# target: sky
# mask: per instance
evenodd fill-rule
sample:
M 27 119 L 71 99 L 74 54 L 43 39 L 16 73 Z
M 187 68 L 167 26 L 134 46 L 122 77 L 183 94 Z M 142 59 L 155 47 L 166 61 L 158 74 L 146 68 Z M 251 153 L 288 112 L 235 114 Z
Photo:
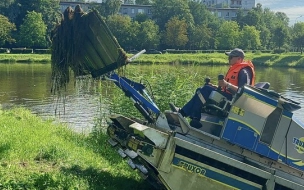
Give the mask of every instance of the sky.
M 283 12 L 289 17 L 290 21 L 289 25 L 291 26 L 294 25 L 295 22 L 304 22 L 304 0 L 256 0 L 256 3 L 258 3 L 262 4 L 262 8 L 268 8 L 272 11 L 277 12 Z

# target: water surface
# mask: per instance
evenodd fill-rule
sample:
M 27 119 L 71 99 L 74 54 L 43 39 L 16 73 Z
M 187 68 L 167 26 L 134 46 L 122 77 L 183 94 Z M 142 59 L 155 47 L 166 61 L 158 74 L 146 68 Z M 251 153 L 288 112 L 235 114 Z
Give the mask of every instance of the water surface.
M 45 118 L 55 118 L 59 121 L 67 124 L 77 131 L 90 131 L 94 125 L 98 122 L 104 123 L 108 110 L 109 101 L 104 101 L 101 97 L 101 93 L 105 93 L 106 89 L 103 81 L 90 79 L 82 80 L 71 77 L 71 81 L 67 86 L 64 96 L 58 96 L 51 93 L 51 64 L 0 64 L 0 102 L 3 108 L 10 108 L 16 106 L 22 106 L 29 109 L 34 113 Z M 256 82 L 267 81 L 271 83 L 271 89 L 280 93 L 284 96 L 298 102 L 304 105 L 304 82 L 303 69 L 269 68 L 256 68 Z M 227 70 L 227 66 L 213 67 L 202 67 L 196 68 L 196 74 L 204 76 L 217 73 L 222 73 Z M 138 73 L 149 73 L 158 72 L 153 67 L 143 66 L 138 65 L 136 69 Z M 304 108 L 302 108 L 293 114 L 303 122 L 304 120 Z M 163 70 L 171 68 L 167 67 L 177 67 L 182 70 L 185 66 L 179 65 L 169 66 L 164 66 Z

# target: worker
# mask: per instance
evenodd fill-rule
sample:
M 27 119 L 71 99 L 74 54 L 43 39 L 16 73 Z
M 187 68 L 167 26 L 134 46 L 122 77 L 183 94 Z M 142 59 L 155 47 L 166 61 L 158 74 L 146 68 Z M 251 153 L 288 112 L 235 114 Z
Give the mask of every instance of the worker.
M 170 107 L 172 111 L 178 112 L 185 117 L 189 117 L 192 119 L 196 119 L 200 120 L 201 115 L 201 111 L 203 107 L 204 103 L 200 96 L 202 95 L 204 100 L 208 100 L 210 93 L 215 90 L 219 87 L 221 87 L 223 92 L 222 94 L 229 100 L 231 100 L 234 93 L 237 92 L 238 88 L 244 86 L 245 84 L 250 85 L 254 85 L 255 74 L 254 67 L 251 61 L 244 61 L 245 55 L 244 50 L 236 48 L 231 51 L 225 53 L 228 57 L 230 67 L 224 79 L 218 80 L 218 86 L 210 84 L 206 84 L 196 90 L 196 92 L 190 100 L 181 108 L 176 107 L 174 104 L 170 103 Z

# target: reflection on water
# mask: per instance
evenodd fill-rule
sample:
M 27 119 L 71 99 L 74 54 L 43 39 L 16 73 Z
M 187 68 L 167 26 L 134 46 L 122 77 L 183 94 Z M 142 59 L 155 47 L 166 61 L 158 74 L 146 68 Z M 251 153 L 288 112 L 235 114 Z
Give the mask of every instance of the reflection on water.
M 300 121 L 304 123 L 304 95 L 303 91 L 299 92 L 300 91 L 284 90 L 286 91 L 282 91 L 281 95 L 282 93 L 283 96 L 293 100 L 294 101 L 299 102 L 302 108 L 294 112 L 294 116 L 298 118 Z
M 290 68 L 256 68 L 256 73 L 257 81 L 266 81 L 270 82 L 271 86 L 271 89 L 276 91 L 277 92 L 278 92 L 285 97 L 294 101 L 299 102 L 302 107 L 301 109 L 294 112 L 294 116 L 298 118 L 300 121 L 304 122 L 304 77 L 302 73 L 303 73 L 304 69 L 296 68 L 298 69 Z
M 100 82 L 92 80 L 75 80 L 71 76 L 71 81 L 68 85 L 65 92 L 60 96 L 55 95 L 50 91 L 51 87 L 51 68 L 50 64 L 0 64 L 0 82 L 1 86 L 0 91 L 0 101 L 2 108 L 10 108 L 14 106 L 20 106 L 28 108 L 34 113 L 45 118 L 53 118 L 63 123 L 67 123 L 71 127 L 77 131 L 82 132 L 90 131 L 96 122 L 104 122 L 96 119 L 100 119 L 104 118 L 102 114 L 107 113 L 106 105 L 101 102 L 98 87 Z
M 34 113 L 44 118 L 48 118 L 51 116 L 55 116 L 59 119 L 61 123 L 65 123 L 72 127 L 79 132 L 87 132 L 91 130 L 94 125 L 98 122 L 105 122 L 104 120 L 100 121 L 96 119 L 100 118 L 104 118 L 101 113 L 105 113 L 106 111 L 105 105 L 100 103 L 100 99 L 98 94 L 75 94 L 73 95 L 68 95 L 63 99 L 59 99 L 56 97 L 40 101 L 28 100 L 24 106 L 31 109 L 33 113 Z M 104 111 L 100 110 L 103 109 Z
M 45 118 L 47 117 L 56 118 L 61 122 L 66 123 L 77 131 L 89 131 L 98 122 L 103 122 L 108 112 L 108 105 L 101 99 L 100 92 L 105 93 L 99 89 L 103 86 L 100 81 L 90 80 L 75 80 L 71 76 L 71 81 L 68 85 L 65 93 L 65 98 L 59 98 L 50 92 L 51 86 L 51 68 L 50 64 L 0 64 L 0 102 L 3 108 L 9 108 L 15 106 L 23 106 L 29 109 L 34 113 Z M 256 68 L 256 82 L 267 81 L 271 83 L 271 89 L 276 91 L 288 98 L 298 102 L 304 105 L 304 82 L 303 69 L 266 68 Z M 228 68 L 225 66 L 213 68 L 204 68 L 197 73 L 205 76 L 207 71 L 209 76 L 211 71 L 215 76 L 215 73 L 222 73 Z M 304 120 L 304 107 L 293 114 L 303 122 Z M 140 68 L 143 66 L 136 66 L 138 72 L 145 72 L 148 67 Z M 176 67 L 185 67 L 183 66 L 173 66 Z

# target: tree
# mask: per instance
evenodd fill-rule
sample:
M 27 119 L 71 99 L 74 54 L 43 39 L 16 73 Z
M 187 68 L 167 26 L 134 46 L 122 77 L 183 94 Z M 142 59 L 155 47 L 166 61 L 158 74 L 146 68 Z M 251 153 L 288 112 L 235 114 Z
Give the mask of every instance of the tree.
M 273 42 L 277 48 L 278 47 L 280 50 L 282 46 L 288 41 L 289 37 L 289 35 L 287 27 L 283 26 L 284 25 L 280 25 L 275 28 L 273 38 Z
M 201 3 L 202 2 L 196 1 L 189 1 L 189 8 L 192 15 L 193 16 L 194 24 L 198 25 L 207 24 L 214 21 L 218 18 L 209 11 L 206 7 L 206 5 Z
M 143 13 L 140 13 L 136 14 L 136 15 L 134 20 L 139 22 L 140 23 L 148 20 L 149 18 L 147 14 Z
M 304 41 L 304 22 L 299 22 L 295 24 L 292 30 L 292 37 L 293 45 L 298 48 L 301 52 L 301 54 L 303 53 Z
M 165 42 L 168 46 L 180 48 L 184 47 L 188 41 L 187 30 L 187 24 L 185 20 L 180 20 L 176 17 L 172 17 L 165 26 L 166 27 L 165 36 Z
M 245 14 L 243 9 L 238 9 L 236 18 L 235 22 L 236 21 L 242 29 L 246 24 L 245 23 Z
M 15 1 L 13 0 L 2 0 L 0 1 L 0 5 L 1 9 L 2 7 L 6 8 Z
M 215 49 L 217 48 L 218 41 L 216 37 L 213 37 L 215 36 L 216 36 L 217 33 L 223 22 L 223 20 L 217 19 L 216 20 L 208 24 L 207 27 L 210 28 L 212 34 L 214 34 L 213 36 L 209 41 L 210 45 L 210 47 L 208 48 Z
M 15 15 L 10 18 L 16 25 L 18 29 L 20 25 L 21 25 L 23 20 L 27 14 L 27 12 L 36 11 L 34 12 L 41 13 L 45 23 L 51 22 L 50 23 L 54 22 L 55 19 L 58 19 L 59 15 L 58 11 L 59 7 L 59 0 L 51 0 L 53 1 L 47 0 L 25 0 L 27 1 L 21 0 L 15 0 L 13 4 L 12 3 L 9 9 L 13 9 Z M 53 16 L 56 15 L 54 19 Z M 55 25 L 49 24 L 52 25 L 51 27 Z M 52 19 L 51 21 L 48 19 Z
M 144 48 L 148 49 L 155 48 L 158 46 L 160 41 L 159 28 L 155 23 L 155 22 L 151 20 L 147 20 L 147 21 L 141 23 L 140 26 L 137 36 L 141 43 L 141 45 L 140 49 L 144 49 Z
M 10 13 L 14 10 L 9 10 L 9 9 L 11 5 L 12 4 L 13 4 L 15 0 L 1 0 L 0 3 L 0 10 L 1 14 L 9 18 L 10 19 L 9 17 Z
M 20 27 L 19 36 L 19 44 L 23 46 L 30 47 L 46 47 L 46 26 L 42 19 L 42 15 L 41 13 L 37 13 L 34 11 L 30 11 L 32 12 L 28 12 L 25 18 L 23 23 Z
M 120 45 L 126 49 L 132 43 L 134 32 L 132 32 L 132 26 L 131 19 L 129 16 L 125 16 L 116 14 L 117 15 L 112 15 L 107 18 L 106 22 L 109 28 L 113 34 L 116 38 Z M 135 29 L 134 27 L 133 30 Z
M 43 20 L 47 27 L 47 33 L 46 33 L 48 40 L 49 43 L 50 41 L 50 36 L 52 31 L 55 27 L 61 20 L 61 14 L 58 12 L 59 8 L 59 0 L 51 0 L 53 1 L 45 0 L 40 0 L 37 2 L 40 2 L 40 6 L 37 6 L 37 8 L 34 8 L 34 11 L 42 14 L 42 16 Z M 49 46 L 51 45 L 49 44 L 48 44 Z
M 132 49 L 142 49 L 143 47 L 142 41 L 142 37 L 140 36 L 141 28 L 141 23 L 140 23 L 136 21 L 131 21 L 131 23 L 129 29 L 128 28 L 129 39 L 125 45 L 123 46 L 131 50 Z
M 118 13 L 121 6 L 121 0 L 108 0 L 105 2 L 100 3 L 102 4 L 96 4 L 95 7 L 100 13 L 102 16 L 106 17 L 117 14 Z
M 118 13 L 121 6 L 121 0 L 107 0 L 106 3 L 106 8 L 108 9 L 107 12 L 108 15 L 113 15 Z
M 281 12 L 276 12 L 275 15 L 279 24 L 281 24 L 281 22 L 284 26 L 288 27 L 289 19 L 285 13 Z
M 222 25 L 220 27 L 217 33 L 216 38 L 217 38 L 216 45 L 221 49 L 232 49 L 239 46 L 240 42 L 240 34 L 239 25 L 234 21 L 224 21 Z
M 190 27 L 194 24 L 193 17 L 190 11 L 189 4 L 188 6 L 188 1 L 182 0 L 154 0 L 152 8 L 153 15 L 153 19 L 155 20 L 161 31 L 165 30 L 165 26 L 168 21 L 173 17 L 176 17 L 181 20 L 185 20 L 185 23 L 186 21 L 188 27 Z
M 270 30 L 265 26 L 262 26 L 261 30 L 260 28 L 260 35 L 261 45 L 267 49 L 269 49 L 270 48 L 271 34 Z
M 260 48 L 261 44 L 260 37 L 260 31 L 259 31 L 254 27 L 256 26 L 244 26 L 244 27 L 241 32 L 240 47 L 242 47 L 244 49 L 256 49 Z
M 14 24 L 9 22 L 8 18 L 2 15 L 0 15 L 0 46 L 3 46 L 6 42 L 11 43 L 15 41 L 11 36 L 11 32 L 15 30 L 16 30 L 16 28 Z
M 211 47 L 212 41 L 211 43 L 212 36 L 212 32 L 210 28 L 208 28 L 206 24 L 203 24 L 195 26 L 191 32 L 192 33 L 189 38 L 190 49 L 208 49 Z
M 21 0 L 11 0 L 9 6 L 5 11 L 7 16 L 11 22 L 15 23 L 17 30 L 19 30 L 20 26 L 22 23 L 28 11 L 29 12 L 34 11 L 38 13 L 41 13 L 42 15 L 43 20 L 47 27 L 47 34 L 48 40 L 51 33 L 51 31 L 54 29 L 55 25 L 59 23 L 61 19 L 61 14 L 58 12 L 59 8 L 59 0 L 25 0 L 27 1 Z M 4 1 L 8 1 L 10 0 L 6 0 Z
M 262 4 L 258 3 L 257 3 L 256 7 L 255 7 L 252 9 L 259 13 L 262 13 L 263 11 Z
M 151 4 L 150 0 L 136 0 L 136 4 L 139 5 L 151 5 L 152 3 Z
M 274 29 L 277 23 L 273 21 L 277 20 L 276 19 L 275 12 L 271 11 L 269 8 L 265 8 L 263 13 L 262 14 L 261 21 L 265 27 L 267 27 L 271 32 Z
M 1 0 L 0 3 L 0 10 L 2 13 L 6 13 L 5 12 L 14 1 L 15 0 Z
M 258 26 L 261 22 L 260 14 L 254 10 L 250 10 L 244 18 L 243 20 L 244 24 L 245 27 L 245 25 L 254 26 Z

